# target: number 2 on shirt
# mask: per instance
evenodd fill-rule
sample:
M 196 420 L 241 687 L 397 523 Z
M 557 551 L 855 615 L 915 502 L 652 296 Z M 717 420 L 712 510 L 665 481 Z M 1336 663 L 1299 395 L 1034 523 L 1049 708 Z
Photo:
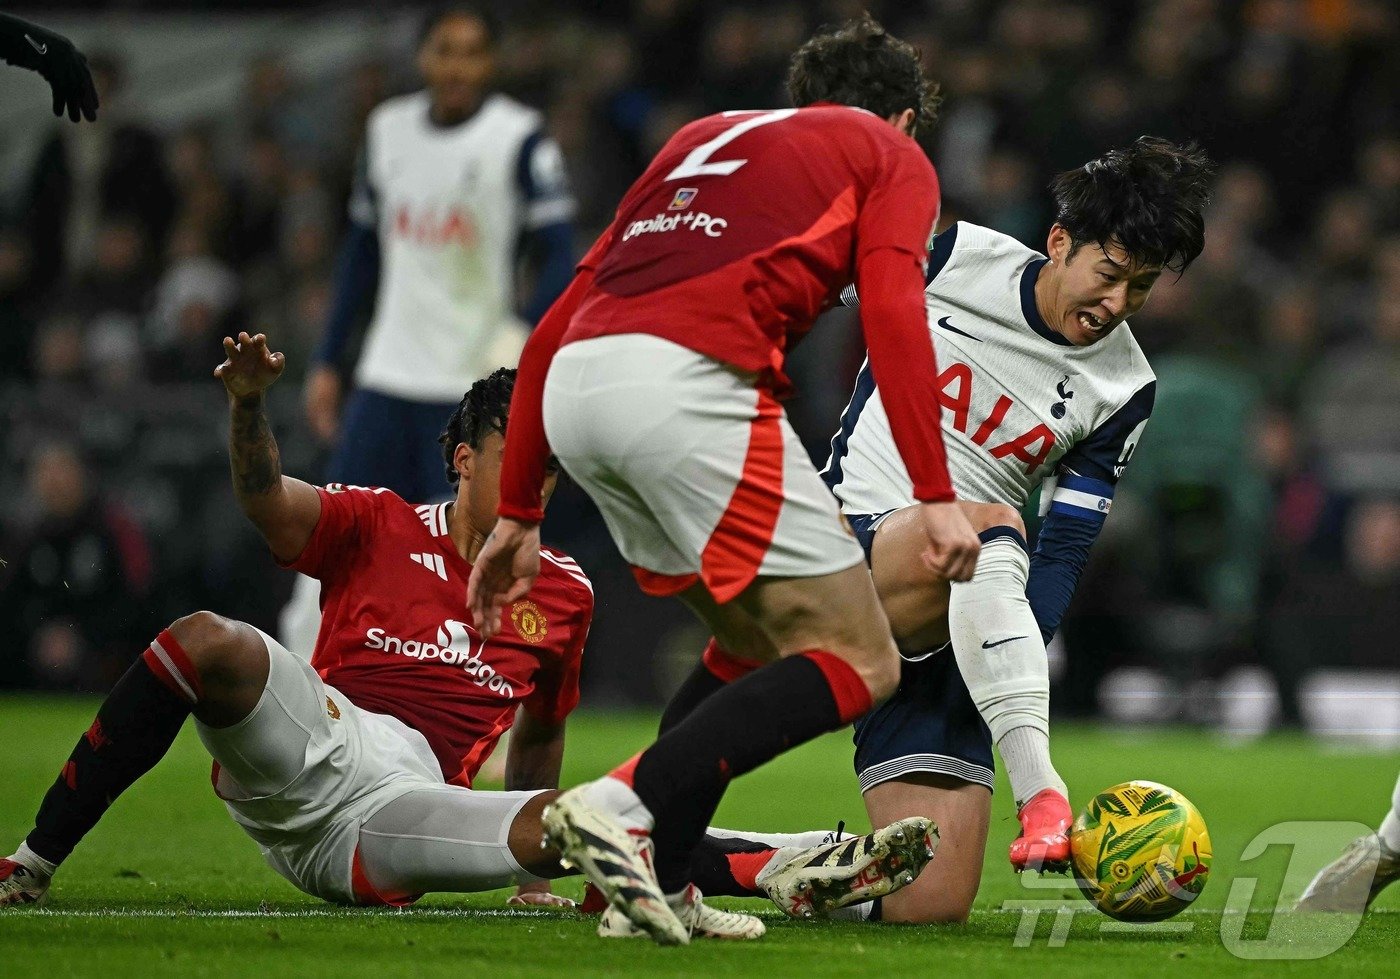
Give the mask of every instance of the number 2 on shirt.
M 709 162 L 710 156 L 735 139 L 749 131 L 763 125 L 783 120 L 794 115 L 798 110 L 794 108 L 759 113 L 737 123 L 713 139 L 694 148 L 663 180 L 667 181 L 714 175 L 731 175 L 746 163 L 748 159 L 738 159 Z M 725 112 L 726 116 L 739 113 Z

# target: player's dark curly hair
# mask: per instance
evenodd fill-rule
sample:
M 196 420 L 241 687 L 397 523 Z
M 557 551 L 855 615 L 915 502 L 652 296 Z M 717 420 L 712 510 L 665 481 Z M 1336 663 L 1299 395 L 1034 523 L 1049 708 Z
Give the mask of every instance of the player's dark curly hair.
M 1137 264 L 1159 266 L 1180 274 L 1200 255 L 1204 245 L 1204 211 L 1209 201 L 1209 186 L 1215 166 L 1195 143 L 1175 144 L 1158 137 L 1142 136 L 1125 148 L 1115 149 L 1075 170 L 1060 174 L 1050 184 L 1057 210 L 1056 222 L 1068 231 L 1075 250 L 1085 243 L 1103 246 L 1116 241 Z
M 791 57 L 786 85 L 794 106 L 801 107 L 822 101 L 864 108 L 884 119 L 912 108 L 916 113 L 915 130 L 926 132 L 934 126 L 940 101 L 939 86 L 924 75 L 919 50 L 890 34 L 867 13 L 837 27 L 825 27 L 810 39 Z
M 422 47 L 437 26 L 446 19 L 452 16 L 465 16 L 477 20 L 484 27 L 489 45 L 495 47 L 499 41 L 501 30 L 500 20 L 488 4 L 469 0 L 459 2 L 441 3 L 430 7 L 419 22 L 418 47 Z
M 480 449 L 483 438 L 491 433 L 505 434 L 510 404 L 517 373 L 514 368 L 500 368 L 489 375 L 474 382 L 450 417 L 445 430 L 437 440 L 442 444 L 448 482 L 454 485 L 459 481 L 459 475 L 452 463 L 457 444 L 464 443 L 474 449 Z

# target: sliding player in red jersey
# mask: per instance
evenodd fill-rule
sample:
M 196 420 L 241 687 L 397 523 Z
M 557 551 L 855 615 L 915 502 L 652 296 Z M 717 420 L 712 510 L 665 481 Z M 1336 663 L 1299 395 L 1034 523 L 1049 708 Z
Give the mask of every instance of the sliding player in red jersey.
M 939 207 L 937 176 L 910 134 L 936 107 L 936 88 L 924 78 L 916 51 L 867 17 L 810 40 L 793 58 L 788 87 L 798 108 L 720 114 L 695 121 L 671 139 L 623 199 L 614 222 L 583 260 L 573 283 L 538 326 L 523 354 L 502 475 L 500 519 L 474 566 L 468 601 L 485 636 L 501 629 L 501 610 L 528 592 L 539 570 L 540 484 L 552 452 L 592 497 L 645 591 L 682 597 L 727 648 L 768 664 L 716 694 L 647 750 L 604 778 L 564 794 L 546 814 L 547 838 L 637 925 L 665 944 L 687 941 L 673 909 L 691 881 L 690 858 L 729 781 L 798 744 L 850 722 L 895 690 L 899 658 L 857 543 L 783 415 L 784 356 L 852 279 L 861 287 L 863 324 L 873 369 L 885 392 L 897 445 L 913 480 L 930 567 L 952 581 L 972 576 L 978 541 L 954 499 L 944 460 L 937 402 L 927 397 L 937 372 L 923 311 L 924 261 Z
M 8 863 L 0 860 L 0 904 L 41 898 L 55 870 L 119 794 L 161 759 L 189 715 L 214 759 L 213 788 L 274 869 L 307 893 L 342 902 L 400 903 L 428 890 L 481 890 L 551 876 L 552 860 L 524 824 L 537 826 L 543 790 L 557 786 L 566 717 L 577 703 L 579 662 L 593 610 L 591 586 L 580 568 L 563 554 L 542 548 L 544 571 L 529 598 L 514 604 L 507 628 L 485 643 L 464 620 L 462 600 L 470 567 L 494 513 L 502 434 L 514 377 L 503 371 L 475 383 L 447 422 L 444 457 L 457 496 L 452 503 L 415 506 L 386 490 L 333 484 L 320 488 L 283 474 L 263 395 L 285 366 L 260 335 L 223 341 L 228 359 L 216 371 L 229 393 L 232 477 L 237 501 L 280 563 L 321 580 L 323 604 L 320 632 L 309 663 L 255 628 L 206 611 L 182 617 L 159 634 L 112 690 L 39 808 L 34 829 Z M 470 791 L 473 775 L 514 720 L 504 794 Z
M 404 904 L 429 891 L 478 891 L 522 883 L 514 900 L 531 904 L 570 903 L 552 896 L 544 879 L 565 874 L 554 852 L 540 850 L 540 811 L 557 793 L 566 717 L 578 701 L 579 662 L 594 607 L 590 582 L 568 556 L 540 548 L 543 571 L 530 595 L 510 608 L 510 625 L 485 642 L 460 616 L 471 563 L 493 523 L 498 503 L 498 475 L 515 371 L 503 369 L 475 383 L 450 417 L 441 439 L 449 480 L 457 484 L 452 504 L 413 505 L 382 489 L 336 485 L 317 487 L 281 474 L 278 450 L 263 408 L 264 392 L 282 372 L 283 355 L 270 353 L 262 336 L 225 341 L 228 360 L 217 370 L 230 395 L 233 488 L 278 561 L 321 580 L 324 601 L 322 627 L 309 665 L 258 630 L 209 612 L 184 616 L 154 639 L 102 705 L 41 804 L 33 832 L 10 858 L 0 860 L 0 906 L 44 900 L 55 872 L 113 801 L 163 756 L 189 715 L 214 759 L 213 787 L 271 865 L 304 892 L 339 902 Z M 871 870 L 893 877 L 892 888 L 912 881 L 926 861 L 904 838 L 923 833 L 923 820 L 889 828 L 838 846 L 817 846 L 823 834 L 764 839 L 781 853 L 732 858 L 755 867 L 762 890 L 786 909 L 793 894 L 823 888 L 844 903 L 868 891 Z M 699 903 L 697 891 L 682 908 L 692 934 L 726 938 L 758 937 L 764 930 L 753 916 L 721 912 Z M 506 728 L 513 728 L 503 792 L 474 791 L 469 786 Z M 728 866 L 729 856 L 755 849 L 749 833 L 708 839 L 708 866 Z M 604 920 L 605 934 L 625 936 L 632 933 L 626 920 Z M 546 498 L 555 483 L 552 470 L 543 483 Z

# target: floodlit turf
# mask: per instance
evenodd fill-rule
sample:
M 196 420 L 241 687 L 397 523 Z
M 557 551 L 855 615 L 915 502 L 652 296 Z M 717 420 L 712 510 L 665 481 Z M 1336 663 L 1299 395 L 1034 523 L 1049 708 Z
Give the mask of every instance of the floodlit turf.
M 269 870 L 208 789 L 209 762 L 192 730 L 186 730 L 168 758 L 121 800 L 63 868 L 46 909 L 0 910 L 0 976 L 299 976 L 718 975 L 810 976 L 1119 975 L 1261 973 L 1395 975 L 1400 957 L 1400 884 L 1385 896 L 1340 952 L 1316 961 L 1241 960 L 1225 948 L 1220 932 L 1240 933 L 1247 954 L 1276 954 L 1295 946 L 1280 940 L 1291 916 L 1265 915 L 1281 891 L 1291 898 L 1317 864 L 1294 869 L 1302 881 L 1284 879 L 1291 848 L 1280 844 L 1242 865 L 1246 844 L 1268 827 L 1291 820 L 1380 820 L 1400 764 L 1398 756 L 1339 752 L 1296 738 L 1278 738 L 1235 748 L 1203 734 L 1060 727 L 1056 736 L 1056 759 L 1077 795 L 1135 777 L 1167 782 L 1187 794 L 1203 812 L 1213 837 L 1216 863 L 1202 899 L 1163 931 L 1116 925 L 1086 907 L 1069 882 L 1046 879 L 1047 888 L 1025 889 L 1005 866 L 1005 847 L 1015 828 L 1005 787 L 998 789 L 985 875 L 973 921 L 966 927 L 925 928 L 789 923 L 772 913 L 767 937 L 760 942 L 661 949 L 639 941 L 604 941 L 594 936 L 594 922 L 568 913 L 506 911 L 503 892 L 465 897 L 435 895 L 408 912 L 335 908 L 301 894 Z M 718 817 L 721 825 L 786 830 L 832 827 L 838 819 L 865 826 L 850 764 L 849 740 L 842 734 L 815 743 L 734 784 Z M 30 827 L 34 808 L 94 710 L 92 701 L 0 698 L 0 851 L 6 854 Z M 599 773 L 648 741 L 652 718 L 584 713 L 571 723 L 565 784 Z M 1236 877 L 1259 877 L 1248 916 L 1223 912 Z M 1046 901 L 1035 927 L 1004 903 Z M 1063 942 L 1054 930 L 1059 907 L 1076 912 Z M 581 888 L 571 881 L 559 889 L 576 897 Z

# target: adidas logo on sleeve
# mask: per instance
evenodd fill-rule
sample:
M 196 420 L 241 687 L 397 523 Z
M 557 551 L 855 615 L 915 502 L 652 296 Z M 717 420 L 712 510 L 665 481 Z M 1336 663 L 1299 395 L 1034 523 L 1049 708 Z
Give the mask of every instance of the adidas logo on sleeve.
M 442 555 L 430 553 L 412 553 L 410 556 L 413 561 L 433 572 L 444 581 L 448 581 L 448 575 Z

